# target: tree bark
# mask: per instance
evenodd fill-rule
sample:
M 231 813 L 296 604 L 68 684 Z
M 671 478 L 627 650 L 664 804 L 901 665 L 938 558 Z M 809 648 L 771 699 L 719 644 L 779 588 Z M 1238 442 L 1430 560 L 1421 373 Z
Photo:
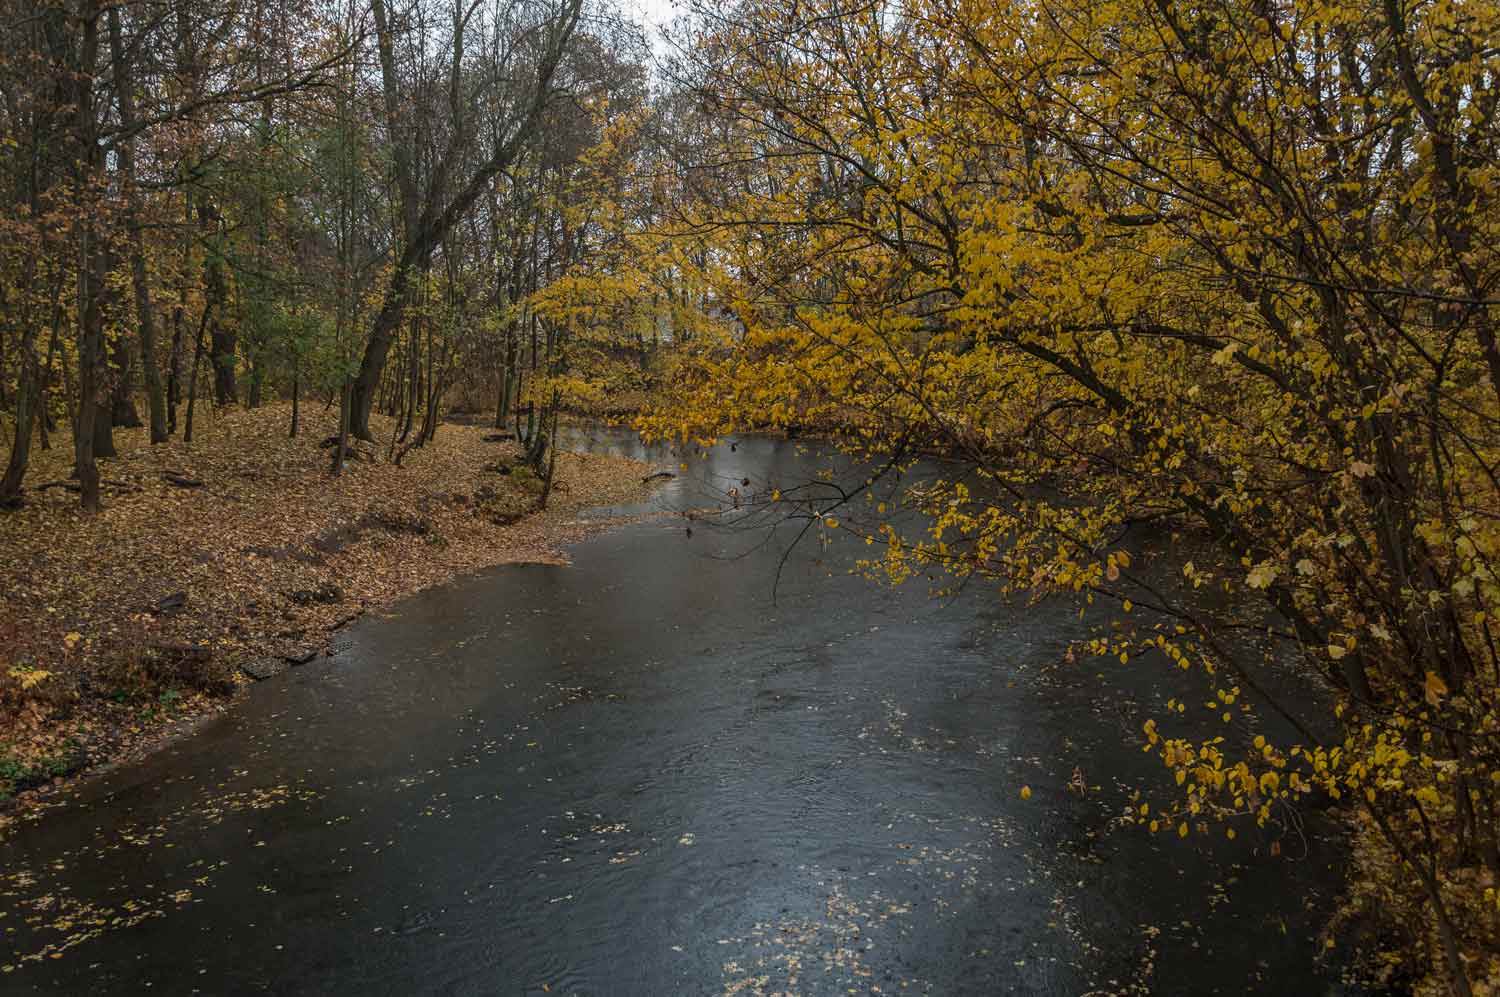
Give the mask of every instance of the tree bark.
M 219 405 L 235 404 L 238 400 L 236 373 L 237 351 L 237 335 L 222 319 L 228 306 L 229 294 L 227 270 L 223 253 L 225 235 L 220 211 L 212 201 L 206 199 L 197 204 L 200 225 L 209 243 L 203 266 L 204 295 L 206 304 L 204 314 L 210 318 L 208 328 L 209 350 L 213 376 L 214 401 Z
M 167 440 L 167 422 L 162 383 L 155 352 L 155 320 L 145 259 L 144 240 L 141 227 L 139 190 L 136 185 L 133 137 L 126 137 L 116 148 L 125 197 L 124 220 L 130 243 L 132 281 L 143 383 L 147 396 L 150 442 L 155 445 Z M 136 119 L 131 69 L 122 33 L 118 7 L 112 6 L 108 15 L 115 90 L 122 127 L 128 129 L 134 126 Z
M 24 325 L 19 351 L 20 374 L 16 397 L 16 428 L 10 456 L 4 476 L 0 478 L 0 507 L 18 504 L 22 489 L 22 483 L 29 459 L 33 423 L 40 398 L 40 375 L 35 349 L 35 323 L 28 317 Z M 34 262 L 27 268 L 34 271 Z
M 97 213 L 86 209 L 78 224 L 79 242 L 79 326 L 78 333 L 79 377 L 78 413 L 75 425 L 75 456 L 82 510 L 91 516 L 100 510 L 100 483 L 96 459 L 95 410 L 107 400 L 102 396 L 105 384 L 102 299 L 105 292 L 107 245 L 98 227 Z M 74 117 L 77 165 L 74 173 L 80 191 L 88 190 L 103 168 L 103 151 L 98 140 L 98 126 L 94 88 L 99 49 L 99 0 L 80 0 L 81 43 L 75 85 Z
M 139 344 L 143 383 L 146 388 L 150 442 L 155 444 L 163 443 L 168 439 L 166 409 L 161 375 L 156 356 L 156 332 L 149 283 L 146 271 L 144 250 L 138 223 L 127 216 L 127 225 L 131 227 L 132 249 L 132 279 L 136 304 Z
M 186 329 L 186 311 L 189 292 L 187 275 L 190 269 L 192 246 L 191 228 L 193 212 L 191 188 L 184 195 L 184 224 L 182 228 L 183 239 L 180 278 L 177 300 L 174 306 L 172 319 L 173 333 L 169 352 L 166 390 L 167 426 L 168 435 L 177 431 L 177 411 L 182 399 L 181 387 L 184 337 Z
M 143 425 L 135 407 L 133 396 L 134 372 L 134 358 L 124 337 L 118 337 L 113 342 L 113 363 L 115 370 L 111 383 L 109 408 L 111 427 L 137 428 Z
M 294 358 L 293 365 L 291 393 L 291 400 L 292 406 L 289 431 L 289 438 L 295 439 L 299 433 L 300 411 L 300 358 Z
M 188 398 L 183 441 L 191 444 L 193 435 L 195 407 L 198 391 L 200 363 L 204 350 L 204 331 L 210 320 L 213 309 L 213 300 L 208 300 L 205 304 L 195 339 L 195 349 L 188 389 Z

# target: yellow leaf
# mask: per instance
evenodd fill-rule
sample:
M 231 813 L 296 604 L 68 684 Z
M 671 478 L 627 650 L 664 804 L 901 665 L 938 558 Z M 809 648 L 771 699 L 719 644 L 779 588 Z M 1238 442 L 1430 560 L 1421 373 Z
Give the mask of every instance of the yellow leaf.
M 1029 786 L 1023 786 L 1020 791 L 1020 798 L 1024 800 L 1029 800 L 1032 795 L 1032 791 Z
M 1442 697 L 1446 696 L 1449 690 L 1443 679 L 1434 672 L 1430 670 L 1426 672 L 1424 684 L 1424 697 L 1430 705 L 1436 707 L 1440 705 Z
M 1254 566 L 1247 576 L 1247 582 L 1252 588 L 1261 589 L 1268 587 L 1279 573 L 1279 567 L 1269 561 L 1264 561 Z

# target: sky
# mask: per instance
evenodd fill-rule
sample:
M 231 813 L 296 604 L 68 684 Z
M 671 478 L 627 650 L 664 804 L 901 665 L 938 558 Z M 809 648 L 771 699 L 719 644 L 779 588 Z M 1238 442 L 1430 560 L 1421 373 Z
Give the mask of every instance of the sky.
M 653 52 L 659 58 L 666 53 L 660 37 L 660 28 L 669 23 L 679 10 L 675 0 L 622 0 L 623 8 L 635 19 L 644 23 Z

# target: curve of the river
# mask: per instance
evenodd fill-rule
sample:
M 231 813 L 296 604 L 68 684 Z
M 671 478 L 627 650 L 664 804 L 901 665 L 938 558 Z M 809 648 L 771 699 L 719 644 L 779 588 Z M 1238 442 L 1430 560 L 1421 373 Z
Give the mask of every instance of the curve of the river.
M 919 582 L 891 589 L 848 574 L 858 541 L 789 545 L 800 523 L 751 530 L 661 514 L 580 542 L 569 566 L 506 566 L 427 591 L 351 629 L 341 651 L 256 687 L 247 702 L 194 737 L 86 785 L 67 804 L 13 830 L 0 846 L 0 992 L 72 994 L 840 994 L 1335 993 L 1315 937 L 1340 882 L 1340 848 L 1298 835 L 1272 857 L 1269 834 L 1153 836 L 1114 823 L 1131 788 L 1160 786 L 1161 768 L 1138 750 L 1142 711 L 1173 694 L 1173 671 L 1145 659 L 1124 667 L 1064 662 L 1066 644 L 1108 618 L 1071 602 L 1010 605 L 979 584 L 938 600 Z M 810 478 L 815 463 L 793 443 L 750 438 L 711 451 L 652 500 L 656 511 L 689 508 Z M 678 454 L 643 450 L 626 433 L 574 434 L 573 445 L 642 454 L 677 468 Z

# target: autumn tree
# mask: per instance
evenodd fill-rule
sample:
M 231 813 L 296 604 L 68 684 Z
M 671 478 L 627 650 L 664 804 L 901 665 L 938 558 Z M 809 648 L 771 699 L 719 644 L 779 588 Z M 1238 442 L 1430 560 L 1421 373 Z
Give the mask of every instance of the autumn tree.
M 1177 5 L 1160 0 L 1120 4 L 913 2 L 889 6 L 751 0 L 728 10 L 704 7 L 679 84 L 720 122 L 720 138 L 686 174 L 701 195 L 687 224 L 715 235 L 715 298 L 738 328 L 701 352 L 695 381 L 648 428 L 706 437 L 745 425 L 823 424 L 853 450 L 896 465 L 925 449 L 960 457 L 970 470 L 920 497 L 935 523 L 926 535 L 906 535 L 870 510 L 885 575 L 898 580 L 935 564 L 1038 596 L 1069 591 L 1118 605 L 1118 628 L 1085 645 L 1094 652 L 1197 670 L 1227 735 L 1202 742 L 1172 732 L 1175 701 L 1142 734 L 1182 788 L 1176 800 L 1132 804 L 1130 818 L 1161 832 L 1190 834 L 1216 821 L 1270 825 L 1299 800 L 1338 800 L 1371 843 L 1369 869 L 1428 918 L 1430 948 L 1455 994 L 1497 974 L 1494 883 L 1500 875 L 1500 652 L 1495 643 L 1500 357 L 1496 349 L 1497 13 L 1491 2 L 1408 5 L 1401 0 Z M 1158 523 L 1205 543 L 1177 585 L 1154 584 L 1132 539 Z M 1199 593 L 1208 586 L 1265 609 L 1268 653 L 1243 647 Z M 1273 693 L 1266 662 L 1291 658 L 1321 693 L 1290 699 Z

